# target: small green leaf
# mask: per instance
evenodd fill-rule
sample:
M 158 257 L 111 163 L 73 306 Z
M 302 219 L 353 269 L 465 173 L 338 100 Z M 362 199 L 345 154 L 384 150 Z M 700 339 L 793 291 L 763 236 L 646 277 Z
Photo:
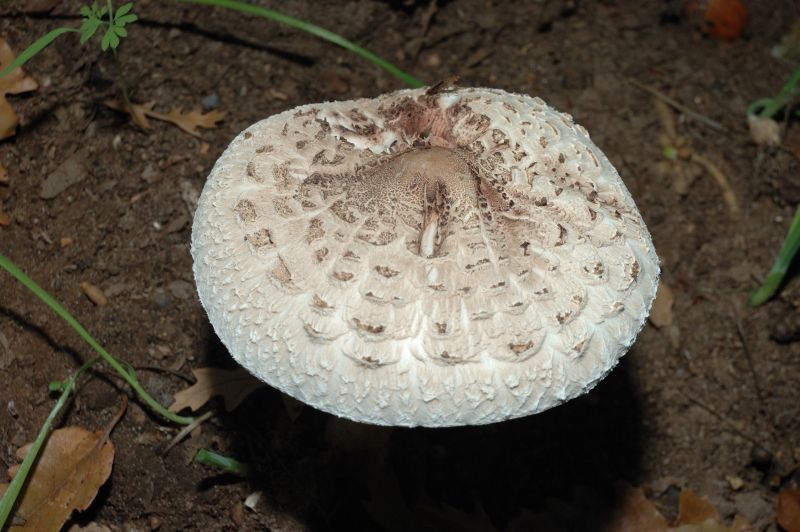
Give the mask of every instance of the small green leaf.
M 114 17 L 116 21 L 116 19 L 126 14 L 131 10 L 133 6 L 133 2 L 129 2 L 119 7 L 116 12 Z
M 119 26 L 123 26 L 130 23 L 134 22 L 138 20 L 138 16 L 134 14 L 128 14 L 115 20 L 115 24 Z
M 107 30 L 103 37 L 101 41 L 101 51 L 105 51 L 109 48 L 111 35 L 113 35 L 113 33 L 109 30 Z
M 92 17 L 93 13 L 93 12 L 90 6 L 82 6 L 79 12 L 84 18 L 88 18 Z
M 120 26 L 113 26 L 112 29 L 113 31 L 118 37 L 123 38 L 127 36 L 128 35 L 127 30 Z
M 101 23 L 98 19 L 91 18 L 84 21 L 81 26 L 79 30 L 81 34 L 80 40 L 80 44 L 83 44 L 89 40 L 95 34 Z

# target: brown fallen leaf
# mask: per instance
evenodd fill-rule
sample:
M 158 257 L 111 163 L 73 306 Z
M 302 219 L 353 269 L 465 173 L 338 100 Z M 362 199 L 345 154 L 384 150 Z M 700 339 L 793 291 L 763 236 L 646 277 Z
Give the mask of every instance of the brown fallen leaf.
M 609 522 L 604 529 L 604 532 L 636 532 L 646 530 L 652 532 L 664 532 L 668 530 L 666 520 L 646 497 L 642 488 L 630 486 L 624 483 L 618 483 L 616 489 L 619 499 L 618 508 Z
M 679 513 L 675 525 L 680 526 L 685 525 L 700 524 L 708 520 L 718 520 L 719 516 L 718 512 L 707 498 L 699 496 L 692 491 L 684 488 L 680 493 L 679 504 Z
M 155 102 L 153 101 L 142 104 L 132 104 L 128 106 L 115 101 L 106 101 L 104 105 L 121 112 L 127 112 L 135 124 L 144 129 L 152 128 L 148 118 L 164 121 L 171 123 L 193 136 L 200 137 L 199 128 L 215 128 L 218 122 L 222 120 L 226 113 L 218 110 L 214 110 L 204 113 L 198 109 L 185 112 L 180 108 L 174 109 L 168 113 L 162 113 L 154 110 Z
M 110 476 L 114 457 L 114 447 L 108 436 L 110 428 L 103 431 L 92 432 L 80 427 L 67 427 L 53 431 L 47 440 L 33 469 L 15 511 L 14 522 L 22 524 L 8 528 L 9 532 L 59 530 L 74 510 L 83 511 L 89 507 L 100 488 Z M 21 461 L 32 445 L 28 444 L 17 451 L 17 456 Z M 17 473 L 18 465 L 8 470 L 11 478 Z M 3 483 L 0 487 L 0 496 L 4 493 L 8 485 Z
M 673 321 L 673 314 L 674 296 L 671 289 L 662 280 L 659 284 L 654 302 L 653 302 L 649 318 L 650 322 L 657 328 L 660 328 L 671 325 Z
M 38 82 L 31 77 L 25 75 L 21 68 L 17 68 L 0 79 L 0 140 L 7 138 L 14 135 L 19 119 L 6 98 L 7 94 L 18 94 L 35 90 L 38 88 Z M 9 45 L 4 39 L 0 38 L 0 70 L 4 69 L 14 61 L 15 57 Z
M 785 488 L 780 491 L 778 498 L 776 519 L 779 525 L 787 532 L 800 532 L 800 489 Z
M 2 210 L 2 206 L 0 206 L 0 226 L 9 226 L 11 223 L 11 219 L 9 215 Z
M 252 392 L 266 385 L 254 377 L 243 368 L 229 370 L 218 368 L 208 367 L 191 370 L 197 380 L 196 383 L 185 389 L 178 392 L 174 395 L 176 401 L 168 408 L 172 412 L 178 412 L 186 408 L 195 411 L 202 407 L 214 396 L 222 396 L 227 411 L 232 411 Z

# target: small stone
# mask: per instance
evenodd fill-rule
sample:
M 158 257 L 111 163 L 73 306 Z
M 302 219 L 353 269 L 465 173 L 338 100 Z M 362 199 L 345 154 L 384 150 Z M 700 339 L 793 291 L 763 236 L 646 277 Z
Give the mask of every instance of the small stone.
M 154 290 L 153 295 L 153 300 L 157 307 L 162 310 L 168 310 L 171 306 L 171 299 L 169 295 L 163 288 L 159 287 Z
M 71 186 L 83 180 L 88 176 L 88 172 L 85 160 L 84 152 L 80 151 L 74 154 L 61 163 L 55 170 L 44 179 L 41 186 L 40 196 L 44 199 L 52 199 Z
M 62 249 L 67 247 L 73 244 L 75 240 L 71 237 L 62 237 L 59 242 Z
M 85 282 L 81 282 L 79 286 L 86 296 L 97 306 L 104 306 L 108 304 L 108 300 L 102 289 L 88 282 L 84 281 Z
M 187 299 L 193 295 L 194 291 L 194 286 L 190 283 L 186 281 L 182 280 L 177 280 L 169 283 L 168 288 L 171 294 L 175 297 L 179 299 Z
M 762 471 L 768 470 L 773 464 L 773 455 L 766 449 L 758 445 L 754 445 L 751 449 L 750 454 L 750 464 Z
M 214 93 L 209 95 L 202 98 L 200 103 L 205 111 L 209 111 L 218 108 L 221 104 L 220 97 Z
M 156 531 L 154 530 L 158 530 L 161 526 L 162 522 L 159 516 L 154 514 L 151 514 L 148 518 L 148 524 L 151 530 Z
M 729 485 L 733 491 L 738 491 L 743 488 L 745 483 L 744 480 L 737 476 L 730 476 L 730 475 L 726 477 L 727 482 L 728 480 Z

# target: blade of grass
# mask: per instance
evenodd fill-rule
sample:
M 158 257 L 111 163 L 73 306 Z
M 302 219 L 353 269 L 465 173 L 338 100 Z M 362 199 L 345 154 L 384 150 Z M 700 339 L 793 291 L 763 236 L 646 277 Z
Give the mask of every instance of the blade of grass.
M 65 33 L 79 32 L 79 30 L 72 28 L 61 27 L 53 30 L 43 36 L 26 48 L 23 52 L 18 55 L 14 61 L 0 72 L 0 79 L 17 68 L 22 66 L 33 57 L 55 41 L 55 39 Z
M 195 418 L 176 415 L 165 408 L 146 392 L 136 378 L 134 373 L 126 369 L 118 360 L 105 350 L 65 308 L 14 264 L 11 260 L 0 254 L 0 265 L 48 306 L 66 322 L 134 389 L 140 398 L 154 411 L 166 419 L 179 424 L 191 424 Z
M 760 305 L 772 297 L 781 284 L 794 256 L 800 248 L 800 207 L 798 207 L 792 222 L 788 233 L 781 247 L 778 257 L 773 265 L 764 282 L 753 294 L 749 300 L 749 304 L 754 307 Z
M 370 51 L 348 40 L 337 34 L 318 26 L 274 10 L 235 0 L 176 0 L 185 3 L 208 5 L 234 10 L 242 13 L 251 14 L 301 30 L 346 49 L 369 61 L 383 69 L 413 88 L 417 88 L 425 85 L 421 81 Z
M 233 459 L 205 449 L 200 449 L 195 456 L 195 461 L 200 464 L 212 466 L 220 469 L 225 472 L 245 476 L 249 474 L 250 469 L 248 465 Z
M 23 488 L 32 467 L 49 433 L 55 418 L 68 399 L 78 378 L 83 372 L 102 358 L 96 357 L 85 363 L 64 382 L 60 385 L 61 395 L 43 424 L 36 438 L 19 467 L 17 472 L 0 500 L 0 530 L 4 530 L 4 527 Z

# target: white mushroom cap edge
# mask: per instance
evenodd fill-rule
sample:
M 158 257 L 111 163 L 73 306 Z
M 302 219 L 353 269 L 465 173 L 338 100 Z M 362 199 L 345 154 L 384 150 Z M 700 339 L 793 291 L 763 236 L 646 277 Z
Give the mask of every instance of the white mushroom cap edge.
M 541 99 L 494 89 L 462 88 L 439 91 L 425 88 L 394 92 L 376 98 L 306 105 L 263 119 L 237 136 L 214 166 L 200 198 L 193 225 L 192 250 L 198 294 L 216 332 L 235 359 L 257 377 L 301 401 L 335 415 L 371 424 L 432 427 L 485 424 L 542 412 L 589 391 L 618 363 L 643 327 L 658 285 L 659 265 L 648 230 L 617 171 L 572 117 L 548 107 Z

